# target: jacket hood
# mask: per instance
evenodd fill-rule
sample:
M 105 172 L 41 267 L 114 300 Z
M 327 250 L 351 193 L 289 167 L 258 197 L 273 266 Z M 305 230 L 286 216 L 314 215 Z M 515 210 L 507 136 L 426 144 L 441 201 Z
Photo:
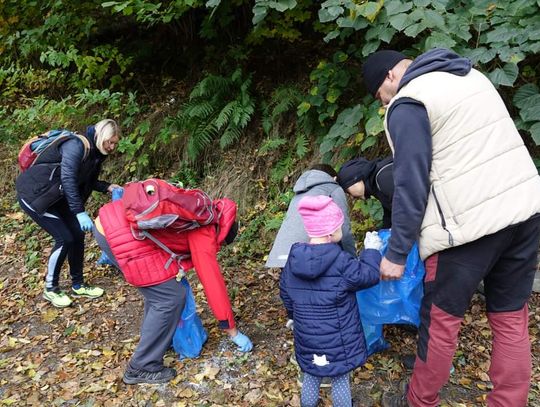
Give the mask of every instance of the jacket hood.
M 333 184 L 338 185 L 336 181 L 330 175 L 323 171 L 317 170 L 310 170 L 303 173 L 299 178 L 295 184 L 293 190 L 297 194 L 306 192 L 314 187 L 314 186 L 324 184 Z
M 290 264 L 293 274 L 299 278 L 306 280 L 312 280 L 317 278 L 324 273 L 334 264 L 342 250 L 337 243 L 318 244 L 296 243 L 291 249 L 288 261 Z
M 415 78 L 424 74 L 437 71 L 440 72 L 445 72 L 460 76 L 464 76 L 470 72 L 472 68 L 472 62 L 467 58 L 462 57 L 447 49 L 440 48 L 436 48 L 425 53 L 416 58 L 406 71 L 398 87 L 401 88 Z

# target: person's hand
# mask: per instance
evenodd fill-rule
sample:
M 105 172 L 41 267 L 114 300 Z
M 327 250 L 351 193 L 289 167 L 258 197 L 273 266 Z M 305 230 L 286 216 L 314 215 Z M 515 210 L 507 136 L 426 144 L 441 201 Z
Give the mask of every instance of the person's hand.
M 114 188 L 112 191 L 112 201 L 115 201 L 122 198 L 124 191 L 125 190 L 121 187 L 117 187 L 119 188 Z
M 383 257 L 380 266 L 380 276 L 381 280 L 397 280 L 401 278 L 404 272 L 405 265 L 401 265 L 394 263 Z
M 238 346 L 238 350 L 242 352 L 248 352 L 252 350 L 253 346 L 253 345 L 250 339 L 245 335 L 239 331 L 238 332 L 235 337 L 231 337 L 231 340 Z
M 93 223 L 87 212 L 81 212 L 76 215 L 76 216 L 79 223 L 82 231 L 91 231 L 93 227 Z
M 292 332 L 294 329 L 294 323 L 293 319 L 288 319 L 288 320 L 286 324 L 286 328 L 290 329 Z
M 118 188 L 122 189 L 122 188 L 120 185 L 116 184 L 110 184 L 108 188 L 107 189 L 108 192 L 111 193 L 112 193 L 114 189 Z
M 372 232 L 367 232 L 364 241 L 364 248 L 367 249 L 371 249 L 380 250 L 383 244 L 382 240 L 381 239 L 376 231 Z

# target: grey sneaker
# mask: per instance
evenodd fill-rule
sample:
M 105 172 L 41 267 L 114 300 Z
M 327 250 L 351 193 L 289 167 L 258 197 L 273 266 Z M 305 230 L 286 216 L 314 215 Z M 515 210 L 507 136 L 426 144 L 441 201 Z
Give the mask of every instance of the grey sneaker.
M 128 366 L 123 376 L 123 382 L 130 385 L 133 384 L 142 384 L 140 383 L 154 384 L 165 383 L 170 381 L 175 378 L 177 374 L 175 369 L 169 368 L 163 368 L 162 370 L 155 372 L 151 372 L 142 370 L 134 369 Z

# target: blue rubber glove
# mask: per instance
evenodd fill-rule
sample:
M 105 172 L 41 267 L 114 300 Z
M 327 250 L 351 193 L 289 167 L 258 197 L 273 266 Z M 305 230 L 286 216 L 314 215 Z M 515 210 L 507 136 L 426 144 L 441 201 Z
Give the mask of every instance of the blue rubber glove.
M 76 215 L 82 231 L 91 231 L 93 227 L 93 223 L 91 219 L 87 213 L 85 212 L 81 212 Z
M 247 336 L 240 332 L 238 332 L 236 336 L 232 337 L 231 340 L 238 346 L 238 350 L 242 352 L 248 352 L 252 350 L 253 346 L 252 342 L 251 341 Z
M 115 201 L 122 198 L 124 190 L 121 186 L 120 188 L 114 188 L 112 191 L 112 201 Z

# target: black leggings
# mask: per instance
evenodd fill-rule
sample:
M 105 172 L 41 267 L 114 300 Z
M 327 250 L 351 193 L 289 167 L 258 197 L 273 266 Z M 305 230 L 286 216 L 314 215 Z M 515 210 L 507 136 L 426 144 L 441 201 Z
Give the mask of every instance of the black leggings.
M 69 268 L 73 286 L 83 284 L 84 233 L 81 229 L 79 223 L 75 214 L 70 211 L 67 201 L 63 199 L 49 208 L 43 215 L 39 215 L 27 204 L 19 198 L 19 203 L 22 209 L 42 228 L 54 238 L 55 243 L 49 255 L 47 271 L 45 278 L 45 285 L 48 290 L 59 286 L 59 278 L 61 269 L 67 255 L 68 258 Z

